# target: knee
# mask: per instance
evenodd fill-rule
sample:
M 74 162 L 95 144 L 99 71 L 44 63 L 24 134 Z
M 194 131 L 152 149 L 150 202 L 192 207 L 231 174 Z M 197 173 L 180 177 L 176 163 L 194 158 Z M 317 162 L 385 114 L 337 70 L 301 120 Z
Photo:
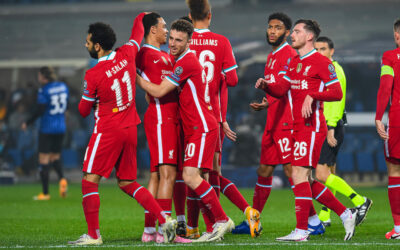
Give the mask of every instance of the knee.
M 321 169 L 317 168 L 315 175 L 316 179 L 321 182 L 325 183 L 330 174 L 330 173 Z
M 274 167 L 270 166 L 262 165 L 261 164 L 257 170 L 257 175 L 263 177 L 271 177 L 274 169 Z

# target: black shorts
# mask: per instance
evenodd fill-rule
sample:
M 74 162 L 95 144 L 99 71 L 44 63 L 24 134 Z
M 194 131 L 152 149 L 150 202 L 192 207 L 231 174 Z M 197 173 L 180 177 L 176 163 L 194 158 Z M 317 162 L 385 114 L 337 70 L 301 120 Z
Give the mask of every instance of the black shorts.
M 47 134 L 39 133 L 39 153 L 61 153 L 64 134 Z
M 320 157 L 318 164 L 327 164 L 328 166 L 332 166 L 336 164 L 336 158 L 339 150 L 344 138 L 344 127 L 339 121 L 337 126 L 334 130 L 334 136 L 337 141 L 337 145 L 335 147 L 331 147 L 328 143 L 326 138 L 325 140 L 322 147 Z

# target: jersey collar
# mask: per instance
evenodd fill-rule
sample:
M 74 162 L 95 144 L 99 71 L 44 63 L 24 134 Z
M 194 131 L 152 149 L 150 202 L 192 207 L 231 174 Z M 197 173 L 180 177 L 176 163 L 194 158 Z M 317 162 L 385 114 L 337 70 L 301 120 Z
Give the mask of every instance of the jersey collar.
M 149 44 L 144 44 L 143 47 L 147 47 L 148 48 L 153 49 L 160 52 L 161 50 L 161 49 Z
M 196 29 L 195 27 L 194 31 L 198 33 L 202 33 L 209 32 L 211 31 L 208 29 Z
M 302 60 L 318 52 L 314 49 L 312 50 L 303 56 L 300 56 L 300 60 Z
M 98 59 L 98 62 L 109 60 L 113 60 L 116 54 L 115 50 L 114 52 L 113 50 L 109 55 L 105 56 L 102 57 Z
M 289 45 L 286 41 L 285 43 L 279 46 L 276 50 L 271 53 L 274 54 L 281 50 L 282 49 L 286 46 L 290 46 Z
M 192 51 L 189 49 L 187 49 L 176 61 L 176 62 L 180 60 L 181 59 L 190 52 Z

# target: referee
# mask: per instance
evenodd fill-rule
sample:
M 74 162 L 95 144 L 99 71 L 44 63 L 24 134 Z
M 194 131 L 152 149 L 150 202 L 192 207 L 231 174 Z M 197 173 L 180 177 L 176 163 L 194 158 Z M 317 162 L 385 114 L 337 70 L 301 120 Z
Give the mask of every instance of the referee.
M 67 85 L 63 82 L 57 81 L 57 77 L 53 68 L 46 66 L 39 68 L 38 76 L 38 80 L 41 85 L 38 91 L 38 95 L 36 108 L 34 112 L 28 120 L 22 124 L 22 129 L 26 130 L 27 126 L 33 123 L 36 119 L 40 117 L 39 141 L 39 169 L 42 186 L 42 191 L 39 195 L 32 197 L 36 200 L 50 200 L 49 189 L 49 169 L 53 166 L 59 178 L 59 190 L 60 196 L 64 198 L 66 196 L 67 188 L 67 181 L 64 177 L 60 158 L 62 147 L 63 138 L 66 131 L 65 114 L 67 108 L 69 93 Z
M 327 136 L 322 147 L 319 162 L 316 169 L 316 178 L 327 186 L 332 192 L 335 195 L 337 191 L 350 199 L 357 209 L 356 225 L 361 224 L 365 218 L 372 204 L 371 200 L 358 194 L 341 178 L 335 175 L 336 165 L 336 158 L 344 137 L 344 126 L 346 122 L 345 106 L 346 92 L 346 80 L 344 72 L 338 62 L 332 59 L 334 52 L 334 45 L 331 39 L 327 37 L 319 37 L 316 41 L 314 45 L 317 51 L 331 60 L 334 67 L 342 89 L 343 97 L 341 101 L 324 103 L 324 114 L 328 128 Z M 319 214 L 319 217 L 325 227 L 331 225 L 330 215 L 330 211 L 327 207 L 323 207 Z

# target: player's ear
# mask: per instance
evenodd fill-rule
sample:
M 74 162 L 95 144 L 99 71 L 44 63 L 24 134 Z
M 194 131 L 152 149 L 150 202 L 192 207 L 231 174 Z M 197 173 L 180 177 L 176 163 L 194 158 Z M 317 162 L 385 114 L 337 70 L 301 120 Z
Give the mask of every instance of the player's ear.
M 150 28 L 150 32 L 153 34 L 155 34 L 157 30 L 157 26 L 151 26 Z
M 94 47 L 97 53 L 98 52 L 101 50 L 101 47 L 99 43 L 95 43 L 94 46 Z
M 190 18 L 193 22 L 193 19 L 190 13 L 188 14 L 189 20 Z
M 330 56 L 332 57 L 335 51 L 335 49 L 333 47 L 330 51 Z

